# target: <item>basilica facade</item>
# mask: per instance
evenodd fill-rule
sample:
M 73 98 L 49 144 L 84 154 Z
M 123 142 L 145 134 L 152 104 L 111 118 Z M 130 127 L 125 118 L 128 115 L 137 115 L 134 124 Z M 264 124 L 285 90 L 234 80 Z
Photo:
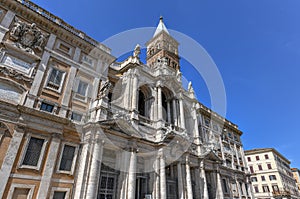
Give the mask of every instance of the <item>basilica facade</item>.
M 161 17 L 155 32 L 146 44 L 147 48 L 146 63 L 140 60 L 141 47 L 136 45 L 131 56 L 121 62 L 117 62 L 110 49 L 32 2 L 19 0 L 0 0 L 0 39 L 1 43 L 0 64 L 0 198 L 48 198 L 65 199 L 69 198 L 130 199 L 198 199 L 253 198 L 241 137 L 242 133 L 235 124 L 214 112 L 197 100 L 191 82 L 187 89 L 183 89 L 178 48 L 179 43 L 170 35 Z

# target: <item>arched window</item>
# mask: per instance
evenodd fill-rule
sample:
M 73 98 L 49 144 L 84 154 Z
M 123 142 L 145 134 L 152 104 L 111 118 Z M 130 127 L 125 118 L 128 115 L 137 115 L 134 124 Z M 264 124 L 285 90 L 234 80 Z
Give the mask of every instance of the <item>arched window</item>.
M 174 96 L 172 91 L 165 87 L 163 87 L 162 90 L 162 112 L 163 120 L 169 123 L 175 124 L 174 123 L 174 118 L 173 114 L 174 114 L 173 108 L 173 104 Z
M 144 93 L 140 90 L 139 91 L 139 97 L 138 110 L 139 114 L 143 116 L 147 116 L 145 114 L 145 97 Z
M 138 109 L 139 115 L 144 116 L 142 117 L 150 118 L 151 112 L 151 102 L 152 104 L 151 97 L 151 92 L 150 88 L 146 85 L 144 85 L 139 88 L 138 97 Z

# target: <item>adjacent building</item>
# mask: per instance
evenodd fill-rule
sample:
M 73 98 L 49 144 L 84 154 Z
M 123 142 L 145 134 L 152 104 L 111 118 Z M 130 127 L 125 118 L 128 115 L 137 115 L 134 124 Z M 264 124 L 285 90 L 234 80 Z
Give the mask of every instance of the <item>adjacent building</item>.
M 300 193 L 300 170 L 297 168 L 292 168 L 291 170 L 293 174 L 294 179 L 295 178 L 298 188 L 298 189 Z
M 186 91 L 182 86 L 178 47 L 178 43 L 169 33 L 161 18 L 155 33 L 147 43 L 147 59 L 145 64 L 140 59 L 140 45 L 136 46 L 132 55 L 122 62 L 116 62 L 109 48 L 98 42 L 32 2 L 20 0 L 0 0 L 0 168 L 0 198 L 48 198 L 65 199 L 69 198 L 128 199 L 172 199 L 253 198 L 241 139 L 242 133 L 235 124 L 222 117 L 197 101 L 191 83 Z
M 300 198 L 300 195 L 291 171 L 290 166 L 290 161 L 277 151 L 273 148 L 263 148 L 261 149 L 257 149 L 249 150 L 245 151 L 247 162 L 251 175 L 251 179 L 255 198 L 261 199 L 264 198 Z

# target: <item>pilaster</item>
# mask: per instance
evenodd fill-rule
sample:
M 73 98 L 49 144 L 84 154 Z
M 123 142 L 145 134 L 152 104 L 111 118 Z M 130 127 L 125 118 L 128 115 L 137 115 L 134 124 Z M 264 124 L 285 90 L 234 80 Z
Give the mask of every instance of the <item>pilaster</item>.
M 21 142 L 24 134 L 24 130 L 21 128 L 16 127 L 14 131 L 13 136 L 11 140 L 5 156 L 0 170 L 0 198 L 2 198 L 12 169 L 14 163 L 17 156 L 17 153 L 19 149 L 20 145 Z
M 80 158 L 78 163 L 79 163 L 78 171 L 77 176 L 75 187 L 74 196 L 74 198 L 82 198 L 83 196 L 84 186 L 86 182 L 85 179 L 86 179 L 85 177 L 87 172 L 86 172 L 88 157 L 88 153 L 89 145 L 88 143 L 84 143 L 83 142 L 82 147 Z
M 165 164 L 165 159 L 163 155 L 163 152 L 160 157 L 160 199 L 166 199 L 167 197 L 166 181 Z
M 56 161 L 53 161 L 57 159 L 58 153 L 59 148 L 61 139 L 60 140 L 60 136 L 62 135 L 54 133 L 56 134 L 53 134 L 51 142 L 49 149 L 47 158 L 45 164 L 44 172 L 43 172 L 39 188 L 37 196 L 37 198 L 47 198 L 50 187 L 52 177 L 55 166 Z

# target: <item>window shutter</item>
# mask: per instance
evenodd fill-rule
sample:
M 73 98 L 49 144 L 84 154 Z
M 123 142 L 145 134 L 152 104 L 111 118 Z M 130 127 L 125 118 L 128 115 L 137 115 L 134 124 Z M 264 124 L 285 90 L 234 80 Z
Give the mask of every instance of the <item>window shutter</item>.
M 72 91 L 77 92 L 78 87 L 79 85 L 79 81 L 81 81 L 77 78 L 75 78 L 74 81 L 72 89 Z

